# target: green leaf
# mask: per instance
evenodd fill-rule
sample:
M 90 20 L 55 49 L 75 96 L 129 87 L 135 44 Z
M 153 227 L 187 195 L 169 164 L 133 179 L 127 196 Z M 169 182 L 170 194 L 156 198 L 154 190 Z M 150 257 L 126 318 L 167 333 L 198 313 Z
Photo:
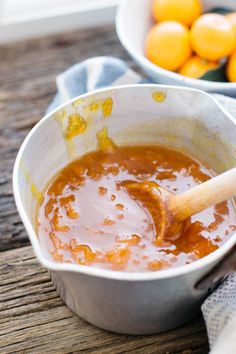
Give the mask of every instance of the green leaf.
M 225 15 L 229 13 L 234 12 L 234 10 L 228 8 L 220 7 L 217 7 L 213 8 L 207 11 L 207 13 L 216 13 L 220 14 Z
M 226 65 L 224 64 L 221 65 L 215 69 L 210 70 L 208 71 L 201 77 L 198 79 L 204 80 L 218 82 L 228 82 L 226 75 L 225 70 Z

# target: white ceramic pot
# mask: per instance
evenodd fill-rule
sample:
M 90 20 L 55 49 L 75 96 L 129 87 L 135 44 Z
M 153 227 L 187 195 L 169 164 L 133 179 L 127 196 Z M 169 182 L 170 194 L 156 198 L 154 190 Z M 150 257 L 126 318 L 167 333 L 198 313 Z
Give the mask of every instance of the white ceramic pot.
M 139 273 L 132 273 L 112 271 L 74 264 L 64 264 L 54 263 L 41 248 L 35 226 L 35 216 L 37 201 L 36 187 L 40 191 L 53 175 L 73 158 L 80 156 L 96 148 L 96 133 L 104 126 L 108 126 L 109 136 L 118 144 L 157 143 L 184 150 L 204 161 L 219 173 L 236 165 L 236 124 L 232 117 L 208 94 L 192 89 L 153 85 L 133 85 L 110 88 L 87 94 L 71 101 L 45 117 L 34 127 L 25 140 L 18 154 L 14 167 L 13 180 L 14 194 L 17 207 L 32 244 L 36 256 L 43 266 L 49 269 L 54 283 L 60 295 L 67 305 L 78 315 L 97 326 L 115 332 L 130 334 L 146 334 L 155 333 L 176 327 L 194 317 L 199 310 L 200 305 L 207 294 L 206 290 L 196 290 L 195 285 L 198 280 L 215 266 L 236 242 L 236 233 L 220 248 L 208 256 L 189 265 L 155 272 Z M 70 112 L 86 112 L 85 108 L 93 102 L 111 97 L 114 103 L 110 118 L 104 118 L 101 110 L 88 114 L 83 113 L 89 124 L 85 133 L 74 138 L 72 146 L 65 143 L 58 120 L 65 123 Z M 153 92 L 159 92 L 159 102 L 153 99 Z
M 122 44 L 131 56 L 149 77 L 155 82 L 162 84 L 168 84 L 186 86 L 203 90 L 210 92 L 216 92 L 232 96 L 236 96 L 236 83 L 210 82 L 210 81 L 188 78 L 174 72 L 166 70 L 152 63 L 145 57 L 144 48 L 145 39 L 149 29 L 154 25 L 151 10 L 152 0 L 122 0 L 116 18 L 116 26 L 117 34 Z M 223 7 L 232 9 L 236 12 L 236 1 L 234 0 L 213 0 L 201 0 L 205 11 L 217 7 Z

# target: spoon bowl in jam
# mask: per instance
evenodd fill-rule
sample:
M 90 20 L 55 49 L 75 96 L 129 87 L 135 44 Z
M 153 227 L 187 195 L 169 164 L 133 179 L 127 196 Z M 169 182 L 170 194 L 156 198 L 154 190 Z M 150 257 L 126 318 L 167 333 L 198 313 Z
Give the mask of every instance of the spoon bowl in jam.
M 165 188 L 162 187 L 155 182 L 145 181 L 125 181 L 121 183 L 131 196 L 143 204 L 143 206 L 149 210 L 155 222 L 156 238 L 156 243 L 160 245 L 168 241 L 178 238 L 182 233 L 185 227 L 187 220 L 192 216 L 211 206 L 219 203 L 231 197 L 236 194 L 236 168 L 234 168 L 205 182 L 179 195 L 175 195 Z

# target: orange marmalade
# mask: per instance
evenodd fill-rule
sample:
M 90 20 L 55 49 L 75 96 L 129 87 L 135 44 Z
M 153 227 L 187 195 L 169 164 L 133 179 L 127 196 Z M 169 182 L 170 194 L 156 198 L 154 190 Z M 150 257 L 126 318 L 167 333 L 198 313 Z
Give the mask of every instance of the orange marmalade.
M 58 262 L 74 263 L 112 270 L 135 272 L 155 271 L 187 264 L 197 260 L 213 252 L 229 239 L 235 229 L 236 219 L 233 202 L 229 200 L 208 209 L 192 217 L 181 236 L 176 240 L 157 245 L 155 241 L 155 221 L 149 210 L 138 201 L 130 197 L 126 190 L 120 187 L 120 183 L 127 180 L 140 181 L 147 180 L 156 182 L 176 194 L 181 193 L 207 180 L 215 175 L 211 170 L 191 157 L 180 152 L 160 146 L 144 146 L 118 147 L 113 144 L 111 149 L 102 149 L 92 152 L 69 164 L 58 173 L 45 189 L 42 201 L 38 207 L 37 216 L 38 233 L 41 245 L 51 259 Z

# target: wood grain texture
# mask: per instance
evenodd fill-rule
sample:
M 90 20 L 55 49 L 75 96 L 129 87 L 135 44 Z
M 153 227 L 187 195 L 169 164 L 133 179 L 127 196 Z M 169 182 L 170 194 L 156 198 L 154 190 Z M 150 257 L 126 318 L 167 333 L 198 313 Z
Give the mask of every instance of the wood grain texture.
M 180 328 L 160 335 L 141 337 L 135 337 L 112 334 L 95 328 L 73 314 L 62 302 L 57 295 L 46 270 L 39 265 L 33 255 L 30 247 L 22 247 L 30 243 L 16 210 L 12 192 L 11 182 L 13 165 L 17 152 L 23 140 L 29 131 L 43 115 L 55 92 L 55 77 L 64 70 L 73 64 L 92 56 L 103 55 L 112 55 L 126 60 L 130 66 L 137 70 L 134 64 L 119 44 L 113 27 L 106 27 L 44 38 L 0 47 L 0 229 L 0 285 L 0 353 L 76 353 L 80 352 L 99 353 L 179 353 L 187 354 L 194 353 L 208 353 L 207 338 L 203 320 L 199 318 Z M 218 98 L 226 108 L 236 115 L 236 107 L 233 100 L 219 96 Z
M 76 353 L 80 352 L 87 353 L 155 353 L 162 354 L 166 353 L 203 354 L 208 352 L 207 341 L 203 320 L 199 318 L 175 330 L 156 335 L 146 336 L 129 336 L 110 333 L 99 329 L 87 323 L 72 313 L 62 302 L 57 295 L 47 271 L 40 266 L 34 257 L 30 246 L 0 253 L 0 353 Z

